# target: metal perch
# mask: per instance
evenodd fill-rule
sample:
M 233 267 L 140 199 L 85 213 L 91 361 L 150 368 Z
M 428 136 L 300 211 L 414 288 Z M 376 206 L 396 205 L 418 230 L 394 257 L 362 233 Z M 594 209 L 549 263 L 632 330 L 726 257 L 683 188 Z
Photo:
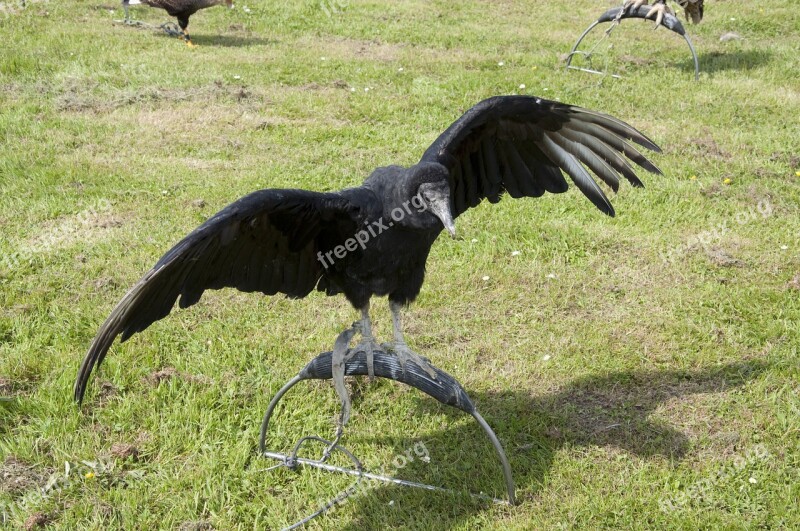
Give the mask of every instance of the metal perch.
M 651 6 L 645 5 L 635 9 L 625 9 L 621 7 L 612 8 L 605 12 L 581 34 L 566 59 L 566 68 L 598 74 L 604 73 L 593 69 L 571 66 L 572 58 L 576 53 L 580 53 L 590 59 L 594 50 L 602 40 L 597 43 L 587 52 L 581 52 L 577 50 L 583 40 L 595 27 L 603 23 L 612 22 L 612 26 L 606 30 L 603 39 L 607 38 L 622 19 L 633 18 L 655 20 L 656 15 L 647 16 Z M 673 14 L 665 13 L 661 25 L 683 37 L 689 48 L 693 58 L 695 70 L 695 80 L 699 80 L 699 61 L 694 47 L 682 24 Z M 615 74 L 611 77 L 620 77 Z
M 284 466 L 294 469 L 301 465 L 352 475 L 358 478 L 355 483 L 313 514 L 287 529 L 294 529 L 322 513 L 354 492 L 359 482 L 365 478 L 411 487 L 444 492 L 453 492 L 444 488 L 365 472 L 355 456 L 339 444 L 342 430 L 340 426 L 333 441 L 314 436 L 304 437 L 297 442 L 290 455 L 266 450 L 266 439 L 270 421 L 276 406 L 290 389 L 303 380 L 332 378 L 332 352 L 326 352 L 316 357 L 280 389 L 269 404 L 262 422 L 259 444 L 260 455 L 280 461 L 274 468 Z M 432 378 L 426 371 L 409 362 L 404 372 L 396 356 L 382 351 L 374 351 L 374 376 L 390 379 L 417 388 L 440 402 L 468 413 L 476 420 L 493 444 L 502 466 L 508 497 L 507 504 L 516 505 L 515 488 L 510 466 L 503 448 L 495 433 L 480 414 L 462 386 L 450 375 L 435 367 L 436 378 Z M 365 352 L 358 352 L 345 363 L 345 376 L 366 376 L 368 372 Z M 301 447 L 308 441 L 322 442 L 327 445 L 320 460 L 301 458 L 297 455 Z M 354 468 L 344 468 L 325 463 L 333 451 L 342 451 L 354 464 Z M 507 503 L 503 499 L 489 498 L 498 503 Z M 482 495 L 472 495 L 483 498 L 490 497 Z

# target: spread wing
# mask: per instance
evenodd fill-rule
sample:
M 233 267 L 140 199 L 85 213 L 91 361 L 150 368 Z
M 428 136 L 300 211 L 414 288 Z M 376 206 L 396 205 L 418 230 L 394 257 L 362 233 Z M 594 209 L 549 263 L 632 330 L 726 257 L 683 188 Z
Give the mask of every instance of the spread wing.
M 179 307 L 185 308 L 195 304 L 205 290 L 233 287 L 245 292 L 261 292 L 268 295 L 282 293 L 295 298 L 304 297 L 314 289 L 325 271 L 317 258 L 317 252 L 327 250 L 356 232 L 359 221 L 359 209 L 340 194 L 326 194 L 297 190 L 280 190 L 270 189 L 252 193 L 226 207 L 188 235 L 164 255 L 124 297 L 99 330 L 80 368 L 74 388 L 75 399 L 81 402 L 93 367 L 101 363 L 114 340 L 120 334 L 121 342 L 169 314 L 179 296 Z
M 630 160 L 650 172 L 661 174 L 660 170 L 643 156 L 629 141 L 659 153 L 661 149 L 644 135 L 629 125 L 613 117 L 589 110 L 531 96 L 500 96 L 484 100 L 469 110 L 446 130 L 424 153 L 421 162 L 439 162 L 450 171 L 454 218 L 486 198 L 496 203 L 505 190 L 513 197 L 539 197 L 545 192 L 558 193 L 566 191 L 567 187 L 562 171 L 566 172 L 578 188 L 604 213 L 613 216 L 614 210 L 604 193 L 588 172 L 587 167 L 616 192 L 621 175 L 635 186 L 643 186 L 633 170 Z

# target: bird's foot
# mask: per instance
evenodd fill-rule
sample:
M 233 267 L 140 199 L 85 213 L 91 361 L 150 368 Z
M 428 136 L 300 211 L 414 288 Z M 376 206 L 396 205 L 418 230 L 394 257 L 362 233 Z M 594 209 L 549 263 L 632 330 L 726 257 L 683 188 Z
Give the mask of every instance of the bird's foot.
M 646 18 L 649 18 L 655 14 L 655 25 L 654 29 L 658 29 L 662 22 L 665 15 L 668 14 L 675 15 L 671 8 L 667 6 L 665 0 L 656 0 L 651 8 L 646 15 Z M 618 22 L 624 13 L 637 10 L 640 6 L 648 4 L 648 0 L 627 0 L 624 4 L 622 9 L 617 17 L 616 21 Z
M 654 13 L 656 17 L 654 29 L 658 29 L 662 22 L 665 15 L 668 14 L 675 15 L 671 8 L 668 7 L 665 2 L 661 2 L 656 2 L 647 14 L 646 17 L 651 17 Z
M 340 333 L 335 342 L 332 354 L 331 368 L 333 384 L 337 394 L 342 402 L 342 410 L 340 418 L 340 426 L 344 426 L 349 420 L 351 408 L 351 401 L 344 382 L 345 370 L 345 363 L 356 353 L 349 349 L 349 344 L 353 336 L 357 333 L 361 333 L 362 328 L 360 323 L 354 323 L 352 327 Z
M 351 350 L 351 356 L 360 352 L 364 352 L 366 355 L 366 360 L 368 371 L 368 376 L 370 381 L 374 380 L 374 351 L 382 349 L 373 336 L 370 336 L 369 337 L 365 337 L 356 345 Z
M 405 342 L 397 341 L 383 344 L 384 349 L 395 354 L 405 373 L 407 362 L 412 361 L 423 370 L 433 379 L 437 379 L 437 374 L 431 365 L 429 360 L 411 350 Z
M 629 11 L 637 10 L 641 5 L 646 4 L 648 0 L 626 0 L 623 5 L 619 12 L 613 21 L 615 24 L 619 24 L 624 14 L 631 12 Z

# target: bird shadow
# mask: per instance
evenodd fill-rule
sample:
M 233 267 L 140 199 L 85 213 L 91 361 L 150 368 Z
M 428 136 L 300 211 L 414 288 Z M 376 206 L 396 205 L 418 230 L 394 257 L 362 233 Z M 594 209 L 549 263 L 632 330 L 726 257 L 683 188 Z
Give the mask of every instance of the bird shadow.
M 193 43 L 199 46 L 220 47 L 246 47 L 276 44 L 277 40 L 254 36 L 234 35 L 217 35 L 209 34 L 207 35 L 191 34 L 191 38 Z
M 535 395 L 522 390 L 474 393 L 471 398 L 504 444 L 511 465 L 520 504 L 533 499 L 545 482 L 557 451 L 565 447 L 610 447 L 645 458 L 681 459 L 689 451 L 690 441 L 686 434 L 665 422 L 649 418 L 656 409 L 671 400 L 694 394 L 720 392 L 743 385 L 765 371 L 769 365 L 758 361 L 746 361 L 697 370 L 627 371 L 576 379 L 557 392 Z M 420 397 L 417 414 L 446 414 L 448 428 L 414 438 L 390 436 L 367 437 L 358 440 L 392 447 L 396 455 L 405 457 L 394 460 L 395 476 L 453 489 L 451 494 L 382 484 L 344 502 L 354 504 L 353 519 L 344 529 L 409 526 L 409 522 L 437 522 L 436 528 L 452 528 L 463 524 L 468 515 L 485 510 L 493 502 L 469 496 L 468 492 L 486 492 L 500 499 L 506 495 L 500 463 L 489 441 L 471 418 L 456 410 L 442 406 L 426 397 Z M 442 503 L 449 496 L 457 503 Z
M 740 70 L 747 71 L 756 69 L 764 66 L 772 60 L 772 53 L 768 50 L 738 50 L 734 51 L 713 51 L 701 53 L 698 56 L 700 71 L 710 74 L 730 70 Z M 679 62 L 679 66 L 682 70 L 694 72 L 694 63 L 692 59 L 687 59 Z

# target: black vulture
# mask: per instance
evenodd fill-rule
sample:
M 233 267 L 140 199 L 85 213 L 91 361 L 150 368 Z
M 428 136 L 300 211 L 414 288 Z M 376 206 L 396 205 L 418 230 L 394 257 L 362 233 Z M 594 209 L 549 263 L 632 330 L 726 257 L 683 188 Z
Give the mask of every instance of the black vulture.
M 675 0 L 684 10 L 685 16 L 687 20 L 691 19 L 694 24 L 698 23 L 702 20 L 704 9 L 704 0 Z M 649 17 L 655 13 L 656 15 L 656 28 L 659 27 L 663 18 L 666 13 L 674 14 L 671 8 L 667 7 L 666 0 L 656 0 L 651 9 L 646 16 Z M 623 9 L 631 8 L 635 10 L 641 6 L 649 3 L 649 0 L 627 0 L 624 5 Z
M 181 34 L 188 46 L 194 46 L 187 31 L 190 16 L 202 9 L 225 3 L 229 8 L 233 8 L 233 0 L 122 0 L 123 8 L 125 12 L 125 20 L 129 21 L 129 5 L 134 5 L 142 3 L 152 7 L 164 9 L 171 16 L 176 17 L 181 30 Z
M 330 193 L 291 189 L 266 189 L 251 193 L 222 209 L 169 250 L 129 291 L 100 328 L 80 368 L 74 388 L 74 398 L 81 403 L 92 368 L 102 362 L 117 335 L 123 341 L 168 314 L 178 298 L 181 309 L 195 304 L 205 290 L 233 287 L 243 291 L 303 298 L 315 289 L 330 295 L 342 293 L 361 314 L 359 329 L 363 339 L 351 352 L 366 352 L 371 377 L 373 351 L 380 348 L 371 332 L 369 307 L 371 296 L 388 296 L 393 319 L 394 341 L 382 347 L 398 356 L 404 368 L 410 360 L 435 377 L 430 365 L 405 344 L 400 317 L 400 308 L 415 300 L 422 287 L 427 256 L 443 228 L 455 235 L 454 219 L 484 199 L 496 204 L 504 193 L 516 198 L 563 192 L 568 188 L 562 170 L 598 209 L 613 217 L 613 207 L 586 167 L 616 192 L 621 175 L 635 186 L 642 186 L 627 158 L 651 173 L 662 173 L 628 141 L 658 152 L 659 147 L 635 128 L 613 117 L 582 108 L 529 96 L 500 96 L 484 100 L 467 111 L 434 141 L 417 164 L 410 167 L 390 166 L 377 168 L 360 186 Z

